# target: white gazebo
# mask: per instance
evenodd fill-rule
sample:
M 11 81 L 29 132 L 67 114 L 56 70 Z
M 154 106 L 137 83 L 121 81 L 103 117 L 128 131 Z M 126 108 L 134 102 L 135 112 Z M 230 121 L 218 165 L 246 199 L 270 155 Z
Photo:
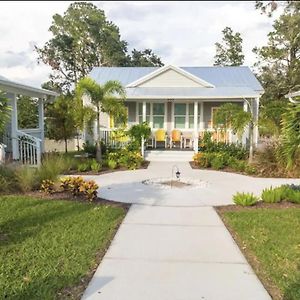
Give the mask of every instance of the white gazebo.
M 16 161 L 19 161 L 24 164 L 39 165 L 41 161 L 41 155 L 44 150 L 44 105 L 46 101 L 53 101 L 58 94 L 55 92 L 22 84 L 17 82 L 11 81 L 1 76 L 0 77 L 0 90 L 6 93 L 6 97 L 10 100 L 11 110 L 11 118 L 7 125 L 6 133 L 3 139 L 2 147 L 5 147 L 5 151 L 11 154 L 11 158 Z M 23 95 L 39 99 L 38 100 L 38 127 L 33 129 L 32 128 L 20 129 L 18 125 L 18 109 L 17 107 L 18 95 Z

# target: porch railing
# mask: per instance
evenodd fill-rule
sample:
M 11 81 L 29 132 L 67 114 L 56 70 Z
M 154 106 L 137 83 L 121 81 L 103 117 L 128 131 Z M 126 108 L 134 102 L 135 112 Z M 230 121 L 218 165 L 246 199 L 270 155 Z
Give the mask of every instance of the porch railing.
M 114 148 L 122 147 L 126 145 L 127 145 L 130 140 L 127 136 L 122 136 L 118 135 L 116 131 L 118 129 L 110 128 L 101 128 L 100 131 L 100 139 L 108 146 Z
M 40 165 L 41 161 L 41 139 L 35 137 L 18 130 L 17 132 L 17 136 L 19 155 L 19 159 L 22 164 L 37 166 Z

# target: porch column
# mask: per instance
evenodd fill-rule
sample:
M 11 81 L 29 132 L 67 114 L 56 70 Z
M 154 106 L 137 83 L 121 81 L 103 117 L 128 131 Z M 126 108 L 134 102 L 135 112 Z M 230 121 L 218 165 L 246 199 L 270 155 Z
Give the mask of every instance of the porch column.
M 145 122 L 146 122 L 146 101 L 143 101 L 142 110 L 142 121 Z
M 11 100 L 11 108 L 12 106 L 11 115 L 11 128 L 12 148 L 12 152 L 13 160 L 18 160 L 19 158 L 18 136 L 17 132 L 18 128 L 18 120 L 17 103 L 17 99 L 16 94 L 11 94 L 11 96 L 9 97 Z
M 199 136 L 198 129 L 198 101 L 195 101 L 194 104 L 194 152 L 197 153 L 198 153 L 198 134 Z
M 243 135 L 242 136 L 242 144 L 246 146 L 247 141 L 247 137 L 249 137 L 249 130 L 248 126 L 247 126 L 244 131 Z M 243 105 L 243 109 L 246 113 L 248 110 L 248 105 L 247 101 L 244 101 Z
M 44 100 L 43 98 L 39 98 L 38 102 L 38 106 L 39 120 L 38 118 L 39 124 L 40 135 L 41 143 L 41 151 L 43 154 L 44 150 L 44 140 L 45 136 L 44 131 Z
M 200 130 L 204 130 L 204 102 L 200 102 L 200 125 L 199 123 L 200 127 Z
M 254 99 L 255 106 L 254 115 L 254 120 L 255 122 L 253 130 L 253 141 L 256 148 L 258 144 L 259 133 L 258 128 L 259 109 L 259 97 Z

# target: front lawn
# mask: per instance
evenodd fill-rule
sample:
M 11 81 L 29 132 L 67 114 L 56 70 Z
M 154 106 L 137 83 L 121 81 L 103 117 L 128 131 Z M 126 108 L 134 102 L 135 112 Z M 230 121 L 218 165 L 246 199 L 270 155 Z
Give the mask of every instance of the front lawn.
M 273 297 L 273 299 L 297 300 L 300 299 L 300 208 L 295 208 L 275 209 L 242 209 L 231 211 L 219 209 L 220 214 L 238 243 L 241 249 L 245 254 L 249 262 Z
M 125 215 L 125 208 L 67 201 L 45 200 L 22 196 L 0 196 L 0 299 L 36 299 L 77 298 L 81 291 L 85 282 L 95 267 L 97 262 L 104 253 L 113 237 L 116 229 Z M 77 296 L 70 296 L 67 291 L 73 291 L 76 290 Z

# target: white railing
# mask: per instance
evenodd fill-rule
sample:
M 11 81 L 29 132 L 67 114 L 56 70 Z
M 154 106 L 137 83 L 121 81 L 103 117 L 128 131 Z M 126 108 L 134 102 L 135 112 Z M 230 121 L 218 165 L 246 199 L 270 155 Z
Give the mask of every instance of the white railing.
M 114 128 L 101 128 L 100 131 L 100 138 L 104 143 L 106 145 L 110 147 L 115 148 L 122 147 L 128 144 L 129 140 L 129 137 L 127 136 L 118 136 L 117 132 L 115 131 L 118 129 Z
M 36 165 L 36 166 L 40 165 L 41 161 L 41 139 L 35 137 L 18 130 L 17 133 L 18 146 L 19 154 L 19 159 L 22 164 L 31 165 Z

